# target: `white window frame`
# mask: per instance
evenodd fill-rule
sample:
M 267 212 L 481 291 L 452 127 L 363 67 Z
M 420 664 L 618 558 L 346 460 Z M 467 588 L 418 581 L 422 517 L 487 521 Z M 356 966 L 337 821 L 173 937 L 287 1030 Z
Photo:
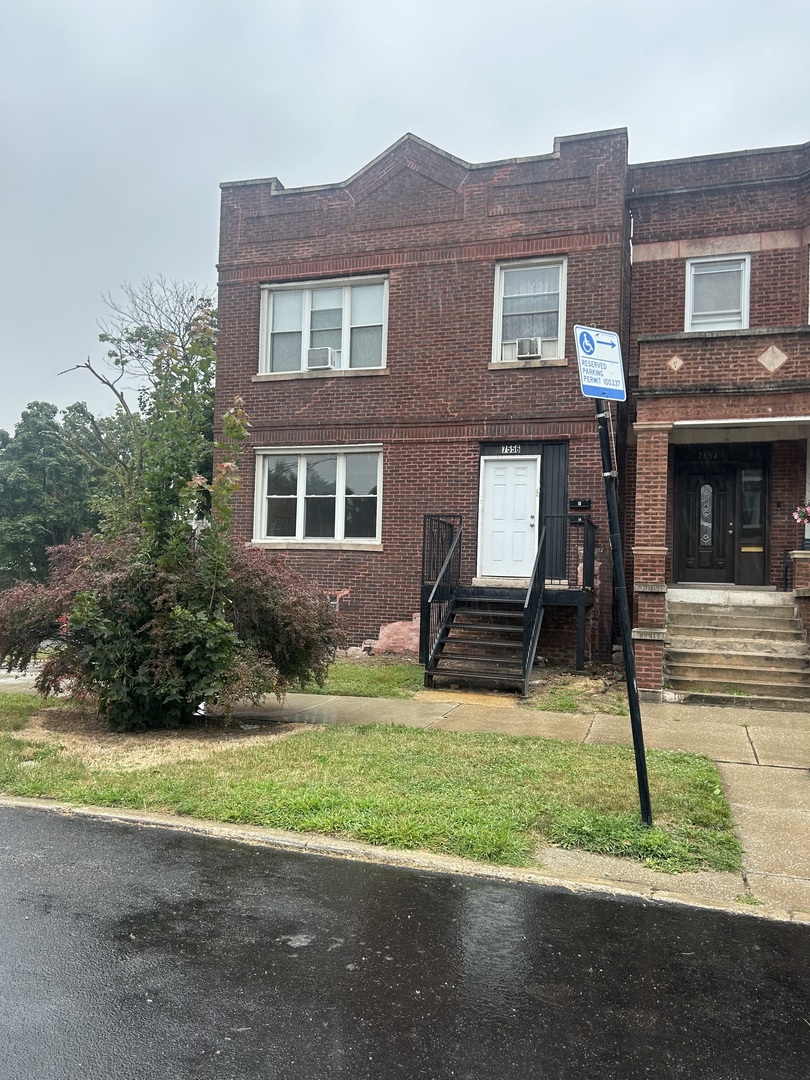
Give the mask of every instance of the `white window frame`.
M 567 256 L 556 256 L 555 257 L 537 258 L 506 262 L 497 264 L 495 278 L 492 359 L 492 363 L 500 366 L 506 364 L 512 366 L 516 363 L 522 366 L 565 362 L 567 271 Z M 502 345 L 504 274 L 508 271 L 541 266 L 558 266 L 560 270 L 560 280 L 558 322 L 558 342 L 556 355 L 529 360 L 522 360 L 511 361 L 503 359 Z
M 261 285 L 259 374 L 286 377 L 300 373 L 311 373 L 307 366 L 307 356 L 311 327 L 312 293 L 320 289 L 343 288 L 342 342 L 340 363 L 336 366 L 336 370 L 373 371 L 386 367 L 387 354 L 388 300 L 388 278 L 385 274 L 334 279 L 319 279 Z M 349 368 L 349 357 L 351 321 L 351 287 L 372 285 L 383 284 L 382 340 L 380 364 L 366 368 Z M 304 293 L 302 325 L 301 365 L 299 369 L 275 372 L 271 368 L 272 307 L 274 294 L 299 290 Z
M 725 330 L 744 330 L 749 328 L 750 268 L 750 254 L 729 254 L 707 257 L 686 259 L 686 287 L 684 329 L 686 333 L 698 333 Z M 716 263 L 739 262 L 741 267 L 741 291 L 740 326 L 714 325 L 709 321 L 701 322 L 695 325 L 693 312 L 695 267 L 703 267 Z
M 276 447 L 257 448 L 255 454 L 255 488 L 253 544 L 281 548 L 298 547 L 307 548 L 358 548 L 379 547 L 381 543 L 383 462 L 383 450 L 381 444 L 360 444 L 349 447 L 345 445 L 334 446 Z M 360 454 L 377 454 L 376 528 L 374 537 L 344 537 L 345 519 L 345 483 L 347 458 Z M 306 486 L 306 457 L 323 455 L 337 455 L 336 484 L 335 537 L 304 537 Z M 267 536 L 267 464 L 270 458 L 278 456 L 298 457 L 296 521 L 296 533 L 294 537 Z

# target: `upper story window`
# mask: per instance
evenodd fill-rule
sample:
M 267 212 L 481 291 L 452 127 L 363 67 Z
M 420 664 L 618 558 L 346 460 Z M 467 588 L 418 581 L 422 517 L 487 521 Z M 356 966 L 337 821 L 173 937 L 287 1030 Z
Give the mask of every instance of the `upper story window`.
M 685 331 L 690 332 L 735 329 L 747 329 L 749 324 L 749 300 L 750 256 L 736 256 L 686 260 L 686 296 Z
M 493 343 L 493 362 L 512 362 L 563 358 L 564 352 L 566 270 L 566 259 L 558 258 L 498 265 L 496 273 L 496 289 Z
M 378 368 L 385 366 L 387 307 L 387 281 L 383 278 L 355 278 L 342 281 L 315 282 L 263 287 L 262 294 L 260 373 L 273 373 L 341 369 Z

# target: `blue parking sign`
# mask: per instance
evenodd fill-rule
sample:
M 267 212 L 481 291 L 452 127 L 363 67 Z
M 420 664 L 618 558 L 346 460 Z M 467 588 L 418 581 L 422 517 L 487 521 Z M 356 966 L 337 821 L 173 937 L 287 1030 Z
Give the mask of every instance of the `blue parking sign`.
M 581 389 L 584 396 L 622 401 L 626 401 L 626 391 L 620 341 L 616 333 L 595 328 L 576 325 L 574 331 Z

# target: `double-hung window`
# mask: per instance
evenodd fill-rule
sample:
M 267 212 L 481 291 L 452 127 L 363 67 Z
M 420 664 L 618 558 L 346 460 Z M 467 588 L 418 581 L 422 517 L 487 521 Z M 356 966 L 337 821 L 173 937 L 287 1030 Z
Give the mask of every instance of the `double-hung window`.
M 355 278 L 344 280 L 264 287 L 262 291 L 262 324 L 260 358 L 260 373 L 282 373 L 337 369 L 382 368 L 385 364 L 387 293 L 387 281 L 383 278 Z
M 290 450 L 264 451 L 257 454 L 257 492 L 254 537 L 255 541 L 318 541 L 379 542 L 380 532 L 382 454 L 379 449 L 363 448 L 357 451 L 345 452 L 327 448 L 313 448 L 302 452 Z
M 545 260 L 504 264 L 497 266 L 493 344 L 493 362 L 518 362 L 534 360 L 560 359 L 564 356 L 566 264 L 564 257 Z
M 744 255 L 686 260 L 686 293 L 685 332 L 692 332 L 734 329 L 747 329 L 749 324 L 749 301 L 750 257 Z

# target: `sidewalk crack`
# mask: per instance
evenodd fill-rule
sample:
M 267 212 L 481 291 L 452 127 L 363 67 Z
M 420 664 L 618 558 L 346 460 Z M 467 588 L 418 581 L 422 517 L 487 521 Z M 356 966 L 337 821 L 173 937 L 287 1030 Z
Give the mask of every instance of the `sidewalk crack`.
M 452 713 L 460 707 L 462 703 L 460 702 L 456 702 L 452 703 L 447 703 L 450 707 L 446 709 L 443 713 L 425 726 L 425 730 L 429 730 L 433 728 L 435 724 L 442 720 L 448 719 Z
M 750 733 L 748 725 L 743 725 L 746 735 L 757 765 L 760 765 L 760 760 L 758 756 L 757 752 L 752 739 Z

